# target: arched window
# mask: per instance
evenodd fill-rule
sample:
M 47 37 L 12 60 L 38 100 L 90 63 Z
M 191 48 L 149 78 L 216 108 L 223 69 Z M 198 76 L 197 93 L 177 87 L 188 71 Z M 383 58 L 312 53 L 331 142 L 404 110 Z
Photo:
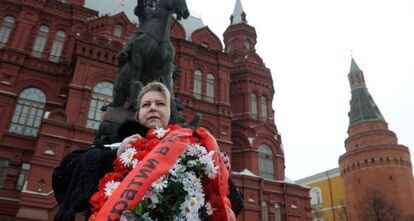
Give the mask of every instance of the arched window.
M 207 76 L 206 89 L 206 100 L 210 102 L 214 102 L 214 93 L 215 79 L 214 74 L 213 76 L 210 72 Z
M 250 50 L 251 46 L 250 41 L 247 39 L 245 42 L 245 46 L 247 50 Z
M 273 153 L 270 147 L 264 144 L 263 144 L 259 146 L 259 173 L 261 177 L 268 179 L 274 179 L 273 157 Z
M 21 92 L 19 96 L 12 120 L 10 125 L 9 132 L 30 136 L 36 136 L 40 125 L 43 114 L 46 101 L 46 97 L 43 92 L 36 88 L 28 88 Z
M 256 94 L 252 93 L 251 96 L 251 111 L 252 117 L 253 119 L 257 119 L 257 98 Z
M 268 116 L 268 112 L 267 107 L 268 109 L 267 105 L 267 101 L 266 97 L 262 96 L 261 99 L 261 114 L 262 120 L 267 120 Z
M 313 187 L 310 191 L 311 202 L 311 206 L 317 206 L 322 204 L 322 198 L 321 189 L 318 187 Z
M 122 25 L 118 24 L 116 24 L 114 30 L 114 35 L 117 37 L 121 37 L 122 35 L 123 28 Z
M 103 116 L 102 114 L 101 107 L 111 102 L 112 102 L 113 83 L 104 81 L 104 82 L 97 83 L 93 89 L 92 96 L 89 109 L 88 118 L 86 125 L 87 128 L 95 129 L 97 130 L 101 121 Z
M 201 99 L 202 83 L 202 73 L 201 71 L 197 69 L 194 73 L 194 85 L 193 89 L 194 97 L 198 99 Z
M 269 212 L 268 203 L 266 201 L 262 201 L 261 205 L 262 209 L 261 208 L 262 215 L 262 219 L 260 220 L 264 221 L 268 221 L 269 219 Z
M 279 203 L 275 203 L 274 207 L 275 209 L 275 221 L 281 221 L 281 209 Z
M 15 20 L 14 18 L 10 16 L 6 16 L 4 19 L 0 29 L 0 48 L 2 48 L 7 42 L 10 34 L 15 22 Z
M 48 27 L 43 25 L 43 26 L 40 27 L 37 35 L 36 38 L 35 42 L 33 46 L 31 55 L 35 57 L 41 57 L 44 50 L 45 44 L 46 46 L 47 37 L 49 30 L 49 28 Z
M 65 32 L 61 30 L 57 32 L 51 49 L 49 57 L 49 60 L 54 62 L 58 62 L 60 57 L 61 56 L 64 43 L 66 34 L 65 33 Z

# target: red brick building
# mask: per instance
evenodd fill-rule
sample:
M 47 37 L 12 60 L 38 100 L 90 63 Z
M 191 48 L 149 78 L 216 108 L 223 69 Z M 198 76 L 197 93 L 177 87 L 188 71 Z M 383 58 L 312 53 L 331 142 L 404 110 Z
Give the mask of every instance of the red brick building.
M 116 56 L 136 27 L 123 12 L 113 15 L 98 16 L 98 12 L 84 7 L 84 0 L 0 0 L 0 113 L 0 204 L 0 220 L 52 220 L 57 207 L 51 187 L 51 172 L 66 154 L 76 149 L 88 147 L 93 140 L 102 115 L 99 108 L 111 100 L 113 82 L 118 70 Z M 271 106 L 274 93 L 271 73 L 255 50 L 256 38 L 255 29 L 247 23 L 241 2 L 237 0 L 231 23 L 224 35 L 224 46 L 216 35 L 206 26 L 200 26 L 200 19 L 192 17 L 188 21 L 174 22 L 172 29 L 172 39 L 176 49 L 175 64 L 182 72 L 182 77 L 175 81 L 175 93 L 185 106 L 185 115 L 190 117 L 198 111 L 204 116 L 200 124 L 211 131 L 217 139 L 220 146 L 231 156 L 234 181 L 244 195 L 245 209 L 238 220 L 281 220 L 288 221 L 310 220 L 310 211 L 308 189 L 285 181 L 283 148 L 274 120 L 274 114 Z
M 346 153 L 341 156 L 339 160 L 341 176 L 343 177 L 345 192 L 345 201 L 349 219 L 353 221 L 362 221 L 377 220 L 378 215 L 383 220 L 395 220 L 402 221 L 414 220 L 414 183 L 412 169 L 412 165 L 408 148 L 402 145 L 398 144 L 396 134 L 388 129 L 388 125 L 382 115 L 372 98 L 367 89 L 363 73 L 352 58 L 350 72 L 348 76 L 351 88 L 352 97 L 350 103 L 351 109 L 349 113 L 350 124 L 348 130 L 348 137 L 345 141 Z

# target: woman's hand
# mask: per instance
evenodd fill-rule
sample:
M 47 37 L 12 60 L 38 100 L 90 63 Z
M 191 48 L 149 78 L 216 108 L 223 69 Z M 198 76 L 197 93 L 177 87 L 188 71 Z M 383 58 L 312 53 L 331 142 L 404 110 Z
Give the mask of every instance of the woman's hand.
M 225 152 L 220 152 L 220 156 L 222 160 L 226 166 L 227 170 L 230 171 L 231 167 L 230 160 L 228 156 Z
M 142 138 L 139 134 L 135 134 L 135 135 L 130 136 L 126 138 L 123 140 L 121 145 L 118 149 L 117 151 L 117 155 L 118 157 L 124 152 L 125 152 L 126 149 L 131 147 L 132 143 L 133 143 L 137 140 L 141 138 Z

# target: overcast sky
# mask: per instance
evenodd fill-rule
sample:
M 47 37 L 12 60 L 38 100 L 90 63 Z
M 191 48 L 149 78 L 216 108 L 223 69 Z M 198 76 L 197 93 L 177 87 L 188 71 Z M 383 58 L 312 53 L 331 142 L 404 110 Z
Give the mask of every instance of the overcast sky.
M 249 24 L 255 27 L 258 36 L 257 51 L 271 70 L 274 82 L 275 94 L 273 102 L 276 124 L 281 134 L 285 151 L 286 169 L 286 176 L 295 180 L 338 167 L 338 157 L 345 152 L 344 141 L 347 137 L 349 102 L 351 95 L 347 77 L 350 67 L 351 54 L 363 71 L 368 89 L 390 127 L 397 135 L 400 143 L 409 147 L 412 154 L 414 149 L 414 1 L 410 0 L 295 0 L 241 0 Z M 195 15 L 201 17 L 204 23 L 221 39 L 230 22 L 229 18 L 233 11 L 235 0 L 187 0 L 188 7 Z M 87 0 L 87 6 L 94 7 L 99 2 L 101 8 L 109 2 L 119 2 L 110 0 Z M 137 0 L 126 0 L 127 5 L 126 10 L 132 11 Z

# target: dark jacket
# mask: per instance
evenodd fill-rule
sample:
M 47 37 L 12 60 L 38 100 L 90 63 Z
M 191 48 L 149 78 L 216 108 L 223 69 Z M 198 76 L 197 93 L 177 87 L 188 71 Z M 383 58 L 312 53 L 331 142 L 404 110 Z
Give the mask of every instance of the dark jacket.
M 119 128 L 117 134 L 111 136 L 107 136 L 100 140 L 98 140 L 88 149 L 83 149 L 74 151 L 67 155 L 62 161 L 59 166 L 56 167 L 52 176 L 52 187 L 54 191 L 55 197 L 59 205 L 59 208 L 55 217 L 54 221 L 73 221 L 75 217 L 75 213 L 85 212 L 86 220 L 90 215 L 90 207 L 89 200 L 92 195 L 96 192 L 99 181 L 105 174 L 113 170 L 113 162 L 116 158 L 116 150 L 112 150 L 104 145 L 122 141 L 125 138 L 134 134 L 139 134 L 144 137 L 149 129 L 134 121 L 127 121 Z M 243 208 L 243 200 L 241 195 L 230 178 L 229 183 L 230 191 L 229 198 L 232 203 L 232 208 L 236 215 L 240 214 Z

